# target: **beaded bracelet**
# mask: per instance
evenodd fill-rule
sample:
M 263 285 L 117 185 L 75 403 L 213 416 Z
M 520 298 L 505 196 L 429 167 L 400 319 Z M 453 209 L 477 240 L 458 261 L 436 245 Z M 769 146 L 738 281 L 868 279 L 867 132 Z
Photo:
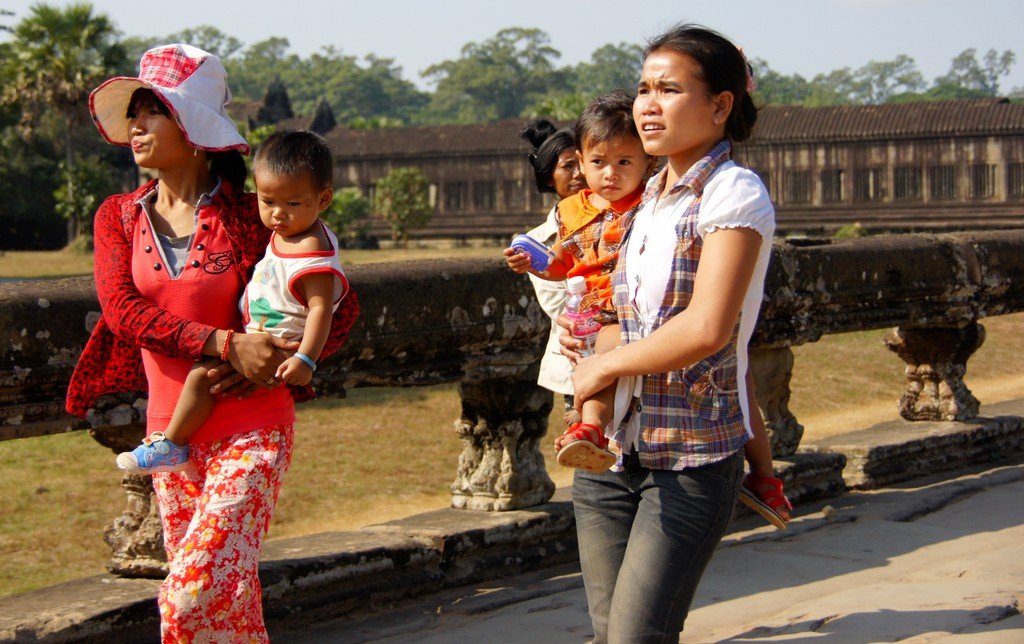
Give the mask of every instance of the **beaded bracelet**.
M 226 331 L 226 335 L 224 343 L 220 353 L 220 360 L 223 362 L 229 362 L 229 355 L 230 343 L 235 331 L 231 329 Z
M 311 371 L 315 372 L 317 368 L 317 364 L 308 356 L 300 352 L 297 352 L 292 356 L 299 359 L 311 369 Z

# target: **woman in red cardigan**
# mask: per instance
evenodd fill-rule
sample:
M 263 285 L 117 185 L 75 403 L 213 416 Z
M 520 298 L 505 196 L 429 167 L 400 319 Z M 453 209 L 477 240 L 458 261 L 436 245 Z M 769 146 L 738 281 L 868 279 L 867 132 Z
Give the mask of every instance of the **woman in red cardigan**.
M 212 414 L 193 438 L 189 469 L 152 475 L 161 515 L 170 571 L 158 594 L 163 641 L 266 641 L 257 573 L 259 556 L 293 445 L 294 401 L 312 397 L 310 388 L 289 389 L 274 379 L 277 367 L 297 347 L 265 334 L 244 334 L 238 304 L 240 295 L 267 243 L 269 232 L 260 221 L 254 195 L 241 192 L 246 170 L 241 154 L 250 150 L 224 109 L 230 99 L 225 70 L 217 57 L 193 47 L 179 44 L 153 48 L 142 56 L 139 78 L 118 77 L 107 81 L 90 95 L 90 109 L 99 130 L 108 142 L 130 147 L 136 163 L 159 177 L 131 193 L 111 196 L 95 215 L 95 277 L 102 313 L 72 377 L 67 399 L 68 412 L 83 416 L 101 394 L 123 391 L 148 391 L 147 435 L 164 430 L 192 363 L 205 356 L 219 356 L 225 363 L 210 385 L 231 395 L 221 396 Z M 359 308 L 352 293 L 335 314 L 324 357 L 341 346 Z

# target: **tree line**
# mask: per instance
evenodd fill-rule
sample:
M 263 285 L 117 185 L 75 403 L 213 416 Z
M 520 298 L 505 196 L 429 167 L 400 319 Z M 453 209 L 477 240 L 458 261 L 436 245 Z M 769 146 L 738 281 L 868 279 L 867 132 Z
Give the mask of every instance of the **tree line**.
M 310 116 L 320 98 L 330 106 L 338 122 L 347 126 L 464 124 L 518 117 L 544 116 L 562 119 L 573 119 L 594 96 L 619 88 L 633 88 L 640 74 L 642 46 L 629 43 L 608 43 L 594 50 L 589 61 L 563 66 L 557 64 L 561 55 L 542 29 L 505 28 L 489 39 L 464 45 L 458 58 L 432 64 L 419 74 L 435 89 L 424 92 L 403 77 L 403 70 L 391 59 L 369 55 L 360 59 L 328 46 L 306 58 L 290 52 L 288 39 L 274 37 L 249 46 L 209 25 L 158 38 L 126 40 L 134 61 L 151 45 L 174 40 L 193 43 L 224 58 L 238 97 L 245 102 L 261 100 L 269 84 L 277 80 L 287 88 L 295 113 Z M 911 56 L 900 55 L 892 60 L 870 61 L 858 69 L 842 68 L 807 79 L 798 74 L 789 75 L 773 70 L 765 59 L 752 59 L 759 90 L 754 94 L 760 103 L 816 106 L 990 97 L 1000 95 L 999 81 L 1015 65 L 1015 52 L 990 50 L 983 54 L 968 48 L 953 58 L 947 73 L 927 82 Z M 1024 100 L 1024 88 L 1014 88 L 1005 94 Z
M 286 91 L 293 114 L 329 118 L 340 125 L 357 128 L 470 123 L 541 116 L 561 120 L 573 119 L 594 96 L 617 88 L 634 86 L 640 72 L 642 46 L 621 41 L 596 48 L 588 61 L 559 66 L 560 53 L 543 30 L 514 27 L 503 29 L 490 38 L 465 44 L 456 58 L 435 63 L 419 73 L 432 90 L 419 89 L 393 60 L 371 54 L 358 58 L 330 45 L 306 57 L 294 53 L 287 38 L 273 37 L 249 45 L 209 24 L 166 35 L 124 36 L 110 18 L 83 2 L 62 7 L 40 3 L 22 18 L 0 8 L 0 30 L 8 34 L 0 47 L 0 144 L 6 152 L 0 164 L 0 189 L 6 197 L 0 209 L 0 248 L 46 248 L 87 233 L 93 211 L 105 195 L 132 187 L 136 175 L 127 151 L 103 144 L 91 125 L 87 110 L 87 93 L 111 75 L 134 75 L 140 55 L 152 45 L 185 41 L 222 57 L 237 103 L 260 103 L 272 91 Z M 1016 62 L 1012 51 L 966 49 L 952 60 L 947 73 L 928 82 L 909 55 L 819 74 L 809 79 L 776 71 L 764 59 L 751 60 L 758 86 L 755 98 L 760 104 L 835 105 L 984 97 L 1006 94 L 1024 100 L 1024 87 L 1005 91 L 998 84 Z

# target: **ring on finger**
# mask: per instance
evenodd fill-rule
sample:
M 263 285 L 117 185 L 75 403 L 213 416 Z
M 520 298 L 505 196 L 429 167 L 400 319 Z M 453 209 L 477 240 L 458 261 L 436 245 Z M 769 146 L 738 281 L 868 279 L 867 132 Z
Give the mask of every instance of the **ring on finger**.
M 265 379 L 265 384 L 273 386 L 276 382 L 276 378 L 272 377 Z

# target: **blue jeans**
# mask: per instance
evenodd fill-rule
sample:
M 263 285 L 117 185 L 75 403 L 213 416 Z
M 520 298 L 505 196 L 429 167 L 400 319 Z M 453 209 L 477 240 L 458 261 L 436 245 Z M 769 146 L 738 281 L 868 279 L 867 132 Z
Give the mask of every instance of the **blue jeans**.
M 635 453 L 627 458 L 625 471 L 594 474 L 579 470 L 574 474 L 573 497 L 581 564 L 591 619 L 595 633 L 594 643 L 677 642 L 699 581 L 727 527 L 737 496 L 743 457 L 739 451 L 720 461 L 680 472 L 642 468 Z

